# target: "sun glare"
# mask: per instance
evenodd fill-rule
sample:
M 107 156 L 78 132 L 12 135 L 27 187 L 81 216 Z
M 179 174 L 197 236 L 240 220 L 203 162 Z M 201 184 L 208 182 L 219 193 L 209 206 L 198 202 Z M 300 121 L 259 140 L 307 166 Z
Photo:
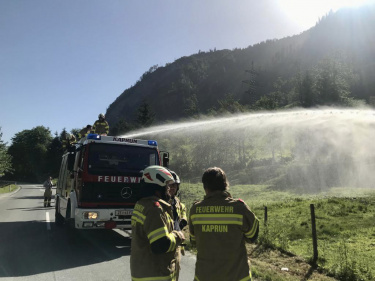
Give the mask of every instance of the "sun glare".
M 278 0 L 278 5 L 280 6 L 280 10 L 292 21 L 299 25 L 301 28 L 307 29 L 315 25 L 315 24 L 321 17 L 325 15 L 331 10 L 335 12 L 336 11 L 341 8 L 348 7 L 358 7 L 371 2 L 375 2 L 374 0 Z

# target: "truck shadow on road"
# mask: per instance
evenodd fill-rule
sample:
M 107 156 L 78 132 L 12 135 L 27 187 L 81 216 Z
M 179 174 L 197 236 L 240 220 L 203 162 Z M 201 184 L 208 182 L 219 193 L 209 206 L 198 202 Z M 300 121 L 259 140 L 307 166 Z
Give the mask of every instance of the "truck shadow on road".
M 111 230 L 92 230 L 79 231 L 68 229 L 66 226 L 58 227 L 52 222 L 49 230 L 46 222 L 36 221 L 26 221 L 24 222 L 0 222 L 0 277 L 10 277 L 25 276 L 73 268 L 95 264 L 113 260 L 130 255 L 130 244 L 131 240 Z
M 40 210 L 46 211 L 50 211 L 54 212 L 55 207 L 53 206 L 48 207 L 44 207 L 42 206 L 43 202 L 42 202 L 41 206 L 35 207 L 30 207 L 14 208 L 9 208 L 5 210 L 8 211 L 12 211 L 16 210 L 27 211 L 42 211 Z
M 44 199 L 43 195 L 39 195 L 41 196 L 26 196 L 18 197 L 14 197 L 13 200 L 25 199 L 29 200 L 30 199 Z

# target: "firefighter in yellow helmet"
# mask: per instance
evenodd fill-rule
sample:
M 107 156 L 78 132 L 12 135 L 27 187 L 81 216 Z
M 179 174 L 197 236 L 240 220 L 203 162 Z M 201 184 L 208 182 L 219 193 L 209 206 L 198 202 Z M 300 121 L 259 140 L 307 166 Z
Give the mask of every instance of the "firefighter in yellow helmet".
M 109 131 L 109 125 L 105 118 L 104 114 L 100 113 L 98 117 L 98 121 L 97 119 L 92 127 L 93 132 L 100 135 L 108 135 Z
M 213 280 L 218 281 L 246 281 L 251 280 L 250 264 L 248 258 L 245 242 L 254 242 L 257 238 L 259 230 L 259 221 L 244 201 L 232 198 L 228 191 L 229 184 L 223 170 L 216 167 L 206 169 L 202 177 L 203 186 L 206 194 L 203 200 L 194 204 L 191 208 L 189 218 L 189 226 L 190 236 L 192 243 L 196 243 L 197 251 L 197 258 L 195 272 L 195 280 L 204 281 L 209 281 Z
M 186 239 L 181 231 L 174 230 L 173 216 L 171 206 L 168 202 L 169 198 L 167 190 L 169 184 L 174 183 L 174 179 L 170 172 L 165 168 L 160 166 L 150 166 L 144 169 L 140 187 L 140 194 L 141 198 L 135 205 L 131 220 L 132 226 L 131 256 L 130 261 L 131 276 L 133 281 L 143 281 L 156 280 L 175 281 L 176 269 L 176 261 L 175 257 L 177 247 Z
M 178 175 L 174 171 L 170 171 L 173 177 L 175 182 L 169 185 L 168 192 L 171 198 L 170 198 L 169 202 L 171 205 L 173 214 L 174 226 L 175 230 L 181 231 L 187 224 L 186 207 L 180 200 L 177 196 L 179 191 L 180 179 Z M 181 254 L 185 255 L 184 247 L 180 245 L 177 249 L 176 254 L 176 281 L 178 281 L 180 269 Z

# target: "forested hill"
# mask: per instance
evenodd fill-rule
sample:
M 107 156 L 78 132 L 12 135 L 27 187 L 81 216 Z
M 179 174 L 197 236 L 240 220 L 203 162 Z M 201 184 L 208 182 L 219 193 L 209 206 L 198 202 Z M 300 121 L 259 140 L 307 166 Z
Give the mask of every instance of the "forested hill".
M 297 106 L 310 107 L 318 105 L 340 105 L 353 106 L 359 99 L 369 104 L 375 88 L 375 33 L 373 29 L 375 25 L 375 5 L 354 9 L 343 9 L 325 16 L 312 28 L 298 35 L 276 40 L 268 40 L 244 49 L 222 50 L 212 50 L 181 58 L 163 67 L 153 66 L 132 87 L 124 91 L 107 109 L 107 118 L 112 127 L 120 134 L 129 124 L 147 125 L 151 122 L 155 123 L 192 117 L 202 114 L 218 114 L 227 111 L 231 112 L 261 109 L 273 109 Z

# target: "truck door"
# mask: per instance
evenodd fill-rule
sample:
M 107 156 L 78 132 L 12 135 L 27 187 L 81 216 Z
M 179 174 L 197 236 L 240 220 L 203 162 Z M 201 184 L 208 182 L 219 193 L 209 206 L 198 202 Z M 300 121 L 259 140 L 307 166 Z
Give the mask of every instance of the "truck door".
M 75 189 L 77 193 L 77 198 L 78 202 L 80 201 L 83 183 L 83 174 L 84 168 L 85 162 L 84 164 L 85 152 L 85 147 L 82 147 L 77 153 L 76 160 L 77 158 L 77 164 L 75 167 L 76 174 L 75 183 Z
M 58 202 L 59 208 L 59 213 L 65 217 L 67 204 L 68 201 L 66 197 L 67 197 L 66 191 L 67 189 L 67 184 L 69 181 L 68 177 L 70 173 L 69 173 L 67 165 L 67 155 L 66 153 L 63 157 L 59 175 L 59 178 L 56 192 L 58 196 L 59 204 Z

